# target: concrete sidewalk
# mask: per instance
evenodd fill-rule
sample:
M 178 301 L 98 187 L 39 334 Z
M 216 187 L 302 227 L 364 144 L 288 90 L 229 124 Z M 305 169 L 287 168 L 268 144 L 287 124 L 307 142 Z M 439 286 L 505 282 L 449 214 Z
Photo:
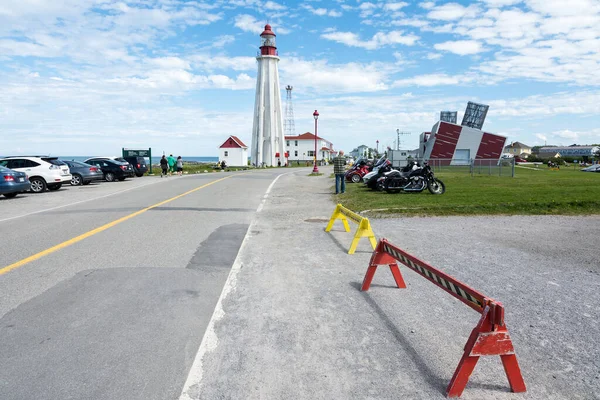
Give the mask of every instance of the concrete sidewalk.
M 462 354 L 462 349 L 479 315 L 413 272 L 402 269 L 408 288 L 404 290 L 395 289 L 389 270 L 380 267 L 369 292 L 359 291 L 372 251 L 367 239 L 362 239 L 354 256 L 346 254 L 353 234 L 343 231 L 341 222 L 337 222 L 331 234 L 323 231 L 333 210 L 331 168 L 325 166 L 323 177 L 308 177 L 305 169 L 280 177 L 263 209 L 250 227 L 250 234 L 239 256 L 242 263 L 233 289 L 223 300 L 223 313 L 215 324 L 216 341 L 203 358 L 200 387 L 194 389 L 192 398 L 213 399 L 443 399 L 446 387 Z M 599 378 L 593 367 L 598 358 L 598 339 L 590 336 L 597 349 L 587 354 L 589 366 L 576 383 L 563 374 L 565 365 L 538 353 L 540 337 L 529 337 L 540 320 L 522 309 L 519 314 L 509 308 L 529 303 L 527 293 L 512 293 L 519 301 L 505 298 L 507 286 L 503 277 L 502 254 L 483 255 L 483 264 L 471 251 L 473 246 L 461 241 L 460 233 L 467 237 L 474 232 L 463 219 L 440 219 L 410 218 L 372 221 L 376 235 L 383 235 L 416 255 L 507 305 L 507 319 L 528 388 L 527 394 L 511 394 L 499 357 L 482 357 L 463 395 L 464 399 L 527 399 L 599 398 Z M 495 237 L 489 236 L 476 245 L 492 247 Z M 483 271 L 481 265 L 497 272 L 495 280 Z M 482 219 L 480 229 L 492 229 L 488 219 Z M 519 274 L 514 264 L 507 274 Z M 444 234 L 454 239 L 440 243 Z M 589 311 L 593 318 L 599 313 L 597 308 Z M 572 334 L 559 329 L 557 336 Z M 598 281 L 598 273 L 587 278 Z M 538 348 L 530 350 L 529 340 Z M 572 311 L 561 309 L 566 314 Z

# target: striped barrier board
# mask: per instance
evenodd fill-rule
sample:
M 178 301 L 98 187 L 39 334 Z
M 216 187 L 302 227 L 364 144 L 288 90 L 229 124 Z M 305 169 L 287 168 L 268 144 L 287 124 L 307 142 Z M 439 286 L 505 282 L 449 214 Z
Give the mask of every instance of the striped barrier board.
M 460 397 L 480 356 L 489 355 L 497 355 L 501 358 L 512 392 L 525 392 L 526 388 L 515 353 L 514 348 L 504 321 L 504 307 L 501 303 L 485 295 L 390 243 L 385 239 L 381 239 L 373 253 L 361 289 L 363 291 L 368 291 L 378 265 L 388 265 L 399 289 L 407 287 L 400 272 L 397 261 L 406 266 L 481 314 L 481 318 L 471 334 L 465 346 L 463 355 L 447 388 L 447 397 Z
M 375 249 L 377 242 L 368 219 L 363 217 L 338 203 L 333 213 L 325 230 L 326 232 L 330 232 L 336 220 L 340 219 L 343 223 L 346 232 L 350 232 L 350 228 L 348 222 L 350 220 L 358 224 L 358 228 L 354 236 L 353 240 L 349 249 L 348 254 L 354 254 L 359 241 L 363 237 L 368 237 L 373 249 Z

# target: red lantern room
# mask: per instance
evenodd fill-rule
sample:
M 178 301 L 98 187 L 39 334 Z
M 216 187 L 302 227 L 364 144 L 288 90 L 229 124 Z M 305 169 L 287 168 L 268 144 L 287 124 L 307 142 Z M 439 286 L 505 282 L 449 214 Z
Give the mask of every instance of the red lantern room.
M 275 40 L 276 34 L 271 30 L 271 26 L 268 24 L 266 24 L 264 30 L 260 35 L 261 39 L 261 44 L 260 48 L 261 52 L 261 55 L 277 56 L 276 45 Z

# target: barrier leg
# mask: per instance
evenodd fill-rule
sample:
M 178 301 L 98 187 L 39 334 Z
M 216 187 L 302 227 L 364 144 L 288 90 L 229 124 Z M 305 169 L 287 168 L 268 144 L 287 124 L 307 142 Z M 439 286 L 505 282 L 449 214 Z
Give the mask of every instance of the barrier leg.
M 363 280 L 363 285 L 362 283 L 361 291 L 367 291 L 369 288 L 375 273 L 378 266 L 377 265 L 373 265 L 368 267 L 368 269 Z M 406 285 L 400 272 L 397 264 L 390 264 L 389 266 L 393 276 L 398 288 L 406 288 Z
M 337 204 L 326 228 L 325 231 L 328 232 L 331 230 L 334 224 L 337 219 L 341 219 L 344 225 L 345 231 L 348 232 L 350 231 L 350 228 L 348 224 L 347 219 L 341 212 L 341 204 Z
M 351 245 L 349 249 L 348 254 L 354 254 L 357 247 L 358 243 L 360 239 L 360 236 L 355 235 L 352 241 Z
M 480 356 L 491 355 L 500 355 L 512 392 L 525 392 L 526 388 L 517 360 L 511 340 L 506 327 L 492 324 L 491 321 L 490 306 L 489 305 L 484 308 L 481 319 L 472 332 L 465 346 L 463 355 L 449 384 L 447 390 L 447 397 L 460 397 L 478 361 Z
M 377 265 L 372 265 L 370 266 L 369 266 L 365 275 L 361 289 L 361 291 L 368 291 L 369 288 L 377 268 Z
M 518 362 L 515 354 L 510 355 L 500 355 L 511 389 L 511 391 L 517 393 L 526 391 L 526 388 Z
M 401 274 L 397 264 L 394 263 L 389 265 L 390 270 L 393 276 L 398 288 L 406 288 L 406 285 Z

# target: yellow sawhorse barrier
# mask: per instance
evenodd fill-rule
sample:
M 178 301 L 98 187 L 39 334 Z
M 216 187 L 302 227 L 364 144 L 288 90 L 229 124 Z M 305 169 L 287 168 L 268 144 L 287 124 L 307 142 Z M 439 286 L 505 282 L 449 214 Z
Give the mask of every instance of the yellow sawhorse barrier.
M 327 233 L 331 230 L 336 220 L 341 219 L 343 223 L 346 232 L 350 232 L 350 228 L 348 222 L 349 219 L 358 224 L 358 228 L 355 234 L 349 250 L 347 254 L 354 254 L 359 241 L 363 237 L 368 237 L 373 249 L 376 249 L 377 242 L 368 219 L 363 217 L 339 204 L 338 203 L 325 230 Z

